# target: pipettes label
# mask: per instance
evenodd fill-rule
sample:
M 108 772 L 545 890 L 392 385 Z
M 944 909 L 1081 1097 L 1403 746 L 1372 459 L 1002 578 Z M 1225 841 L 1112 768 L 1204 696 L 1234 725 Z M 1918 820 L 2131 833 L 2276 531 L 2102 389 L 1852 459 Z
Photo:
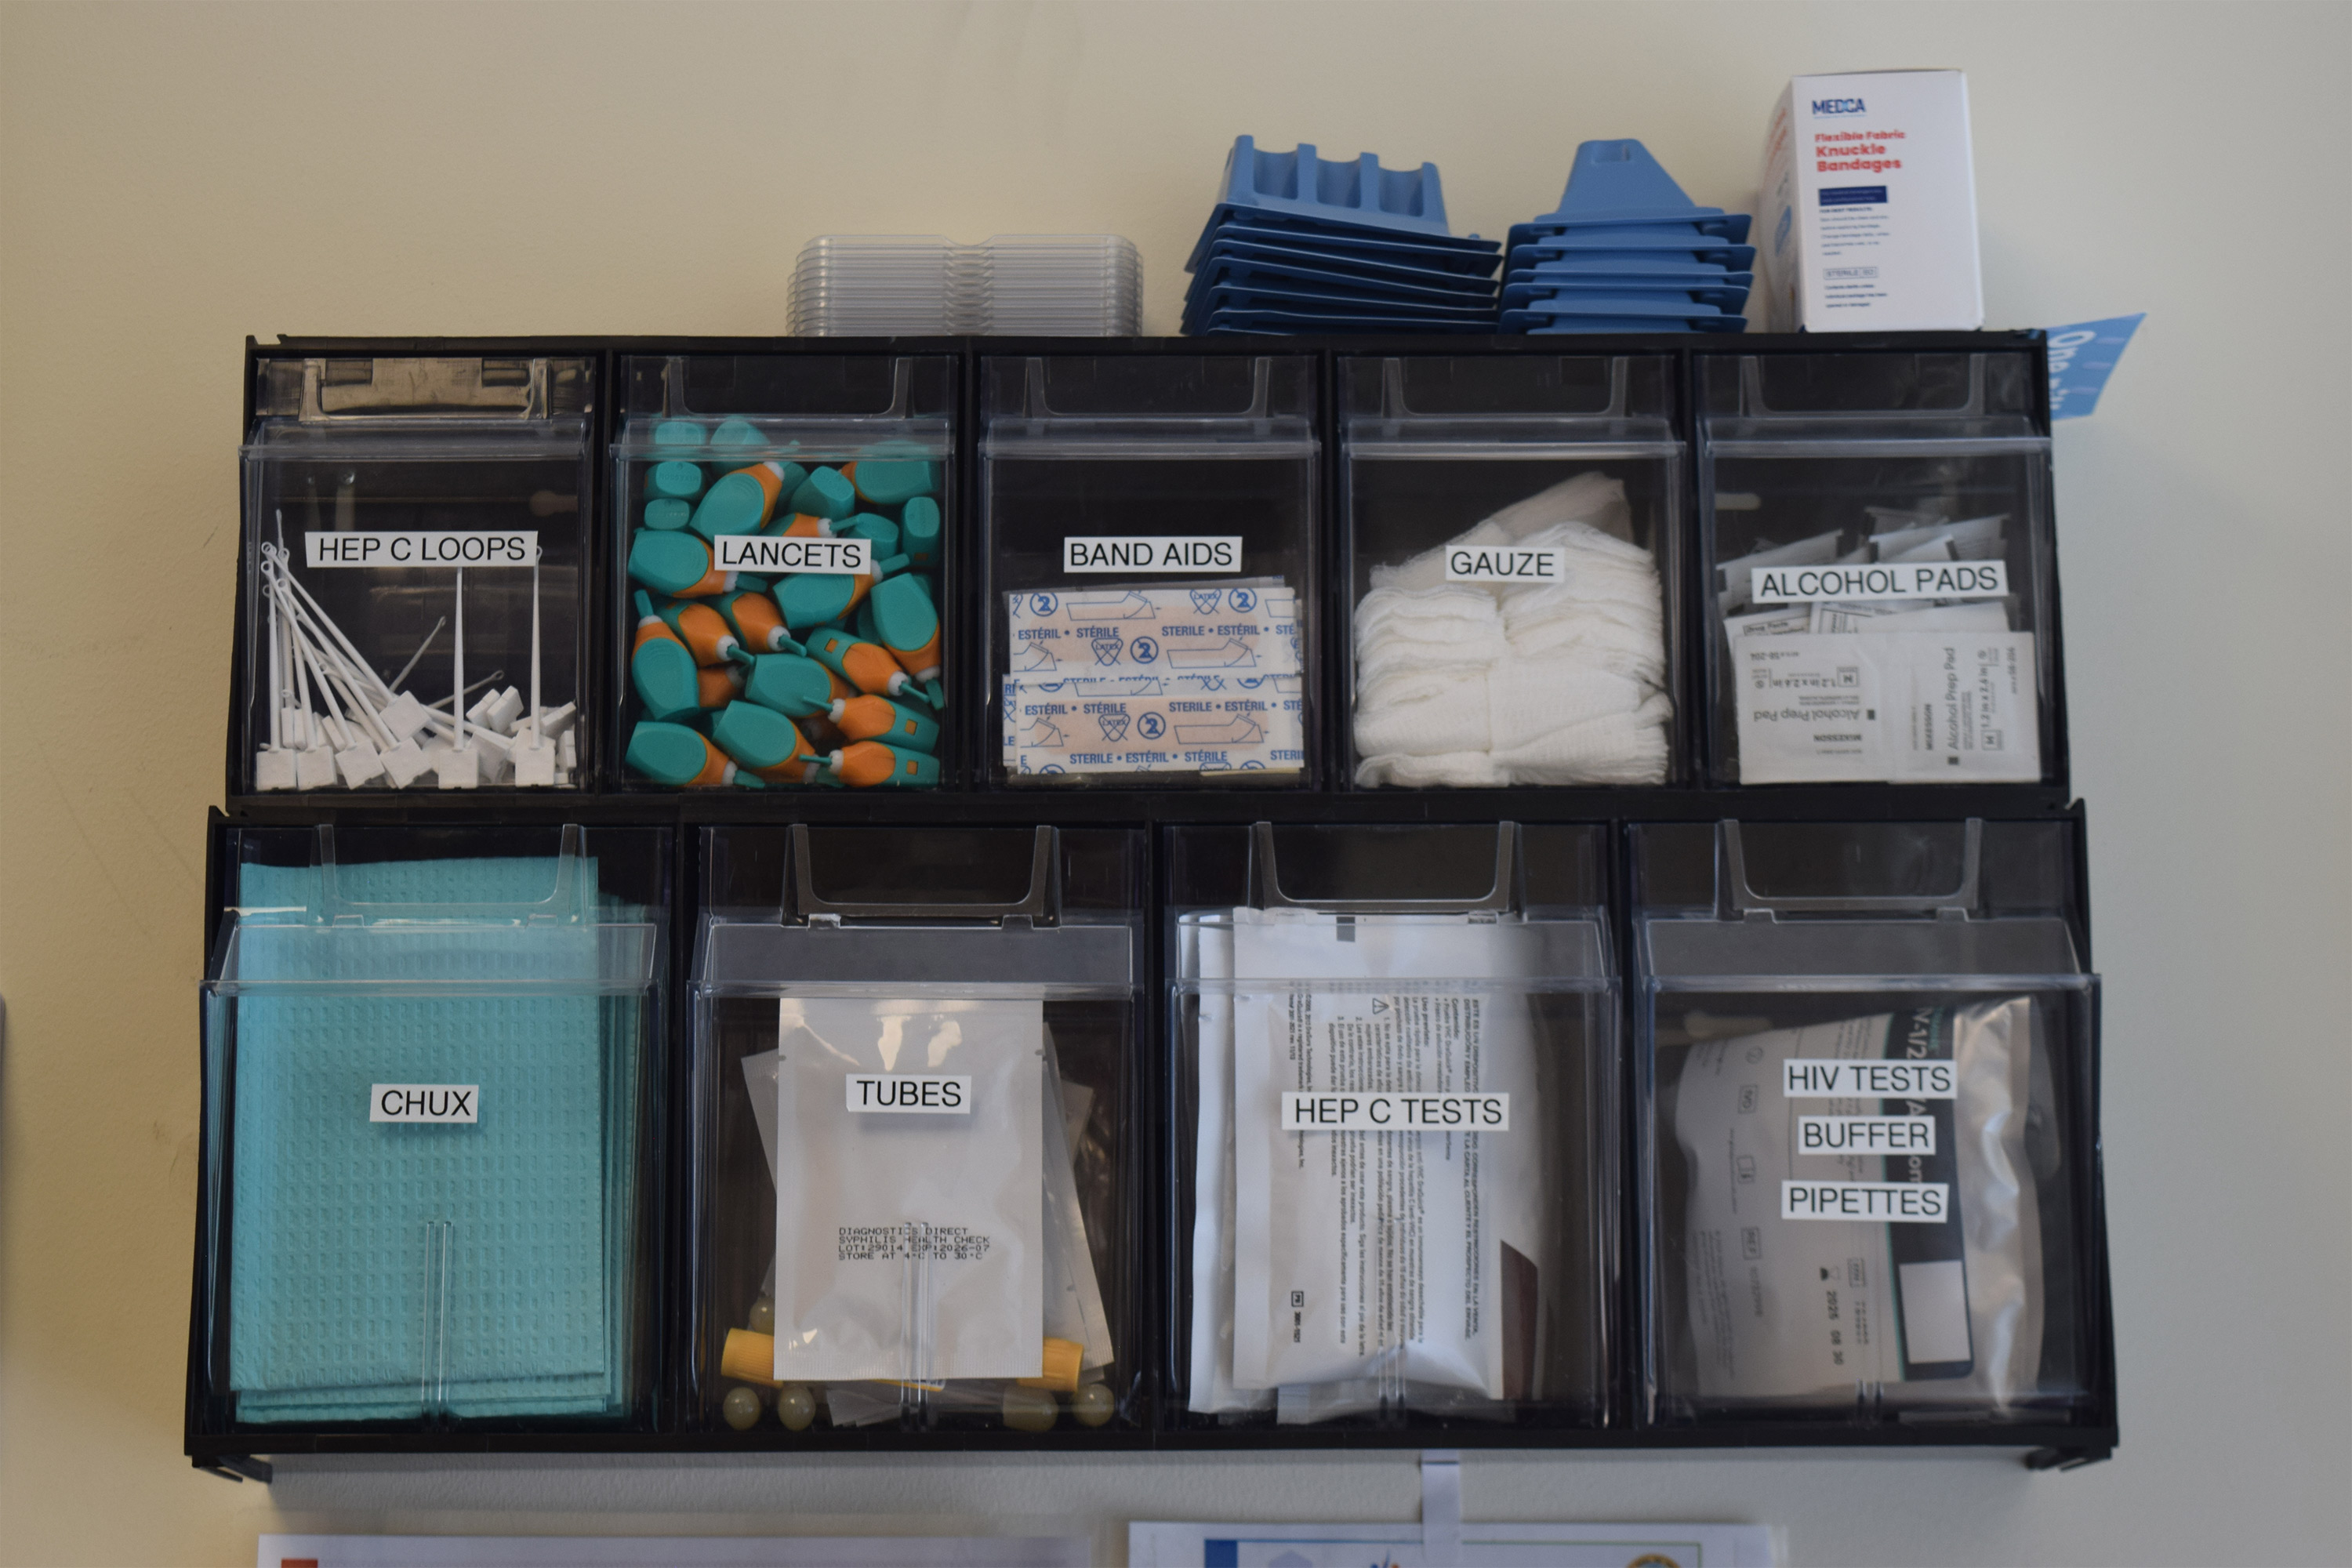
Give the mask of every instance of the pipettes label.
M 310 568 L 463 567 L 476 568 L 530 567 L 540 560 L 539 532 L 530 530 L 493 531 L 310 531 L 304 533 L 306 565 Z
M 1787 1220 L 1814 1220 L 1940 1224 L 1949 1216 L 1948 1183 L 1811 1182 L 1783 1180 L 1780 1218 Z

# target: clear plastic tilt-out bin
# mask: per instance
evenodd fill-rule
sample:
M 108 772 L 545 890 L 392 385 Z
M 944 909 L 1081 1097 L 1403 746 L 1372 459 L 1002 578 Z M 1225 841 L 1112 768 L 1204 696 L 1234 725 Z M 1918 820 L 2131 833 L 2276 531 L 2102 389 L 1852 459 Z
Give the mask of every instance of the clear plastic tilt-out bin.
M 956 367 L 950 356 L 877 354 L 639 355 L 620 361 L 624 416 L 614 449 L 615 702 L 616 776 L 624 789 L 933 788 L 955 773 L 950 700 L 957 626 L 951 594 Z
M 244 466 L 243 645 L 239 651 L 233 787 L 241 792 L 383 792 L 585 787 L 592 764 L 583 747 L 587 530 L 595 366 L 585 357 L 387 358 L 312 356 L 262 358 Z
M 1144 842 L 1137 831 L 1036 828 L 834 828 L 800 826 L 706 829 L 706 889 L 693 981 L 693 1210 L 688 1426 L 770 1447 L 1057 1441 L 1082 1447 L 1146 1431 L 1139 1197 L 1138 1022 Z
M 2009 351 L 1699 356 L 1702 592 L 1712 780 L 1721 785 L 1857 781 L 1911 783 L 2062 782 L 2064 773 L 2048 430 L 2041 418 L 2033 354 Z
M 1643 825 L 1631 829 L 1637 973 L 1636 1042 L 1646 1418 L 1667 1426 L 1786 1423 L 1984 1431 L 2112 1425 L 2097 1125 L 2098 981 L 2083 963 L 2077 826 L 2071 821 L 1948 823 Z
M 1349 781 L 1358 786 L 1656 785 L 1682 778 L 1676 720 L 1680 669 L 1677 598 L 1684 483 L 1672 358 L 1511 354 L 1342 358 L 1339 377 Z
M 1307 787 L 1315 778 L 1318 479 L 1316 362 L 1306 356 L 1136 355 L 998 357 L 982 361 L 982 583 L 988 654 L 982 703 L 996 721 L 984 730 L 989 779 L 999 785 Z
M 653 1430 L 660 1214 L 665 1213 L 664 1107 L 669 830 L 582 826 L 364 827 L 220 827 L 223 900 L 203 994 L 205 1102 L 192 1433 Z
M 1477 826 L 1171 827 L 1171 1102 L 1169 1421 L 1181 1431 L 1298 1428 L 1408 1437 L 1592 1428 L 1609 1420 L 1615 1268 L 1618 992 L 1603 904 L 1605 842 L 1597 827 Z

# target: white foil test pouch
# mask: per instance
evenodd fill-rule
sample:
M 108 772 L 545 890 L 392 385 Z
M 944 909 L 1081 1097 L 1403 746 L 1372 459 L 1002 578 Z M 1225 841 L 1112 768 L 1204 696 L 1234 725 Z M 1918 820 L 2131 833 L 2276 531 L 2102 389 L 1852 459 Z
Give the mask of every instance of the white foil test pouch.
M 2035 640 L 2032 633 L 1918 630 L 1758 635 L 1735 622 L 1730 700 L 1736 706 L 1741 783 L 1751 784 L 1880 780 L 1897 782 L 2032 781 L 2041 778 Z
M 1682 1279 L 1661 1285 L 1685 1293 L 1699 1399 L 2006 1405 L 2036 1391 L 2042 1329 L 2038 1208 L 2025 1143 L 2032 1048 L 2031 1004 L 2015 997 L 1963 1007 L 1927 1006 L 1694 1044 L 1672 1089 L 1672 1129 L 1687 1173 Z
M 1234 1389 L 1241 1391 L 1367 1380 L 1463 1390 L 1490 1399 L 1538 1398 L 1540 1286 L 1549 1269 L 1543 1131 L 1528 998 L 1509 983 L 1531 978 L 1528 933 L 1509 922 L 1365 917 L 1244 909 L 1234 910 Z M 1396 973 L 1461 976 L 1456 992 L 1382 979 Z
M 781 999 L 776 1104 L 777 1261 L 775 1278 L 775 1375 L 780 1381 L 932 1380 L 1040 1375 L 1045 1330 L 1045 1036 L 1040 1001 L 788 998 Z

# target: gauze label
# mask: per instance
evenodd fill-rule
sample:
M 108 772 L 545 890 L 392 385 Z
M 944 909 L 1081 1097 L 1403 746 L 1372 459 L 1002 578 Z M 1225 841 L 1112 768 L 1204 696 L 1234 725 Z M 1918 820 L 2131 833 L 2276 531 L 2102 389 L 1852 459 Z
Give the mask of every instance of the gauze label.
M 969 1115 L 972 1109 L 972 1080 L 969 1076 L 899 1074 L 851 1074 L 845 1080 L 847 1110 L 854 1112 L 887 1112 Z
M 2005 562 L 1993 560 L 1756 567 L 1750 570 L 1750 599 L 1757 604 L 1785 604 L 1827 600 L 1865 602 L 1885 600 L 1999 598 L 2008 594 Z
M 772 574 L 807 572 L 832 574 L 866 574 L 873 570 L 870 541 L 863 538 L 750 534 L 719 534 L 711 540 L 713 565 L 718 570 Z
M 1509 1096 L 1506 1094 L 1401 1094 L 1391 1093 L 1317 1094 L 1290 1091 L 1280 1095 L 1280 1127 L 1283 1131 L 1377 1131 L 1416 1132 L 1452 1130 L 1506 1132 L 1509 1128 Z
M 1063 542 L 1063 571 L 1072 574 L 1175 573 L 1239 574 L 1243 566 L 1243 539 L 1239 536 L 1065 536 Z
M 1563 584 L 1568 575 L 1565 548 L 1515 548 L 1500 546 L 1474 547 L 1458 545 L 1448 549 L 1444 556 L 1444 582 L 1540 586 Z
M 369 1090 L 369 1121 L 440 1124 L 473 1124 L 478 1121 L 479 1085 L 467 1084 L 373 1084 Z
M 310 568 L 530 567 L 541 558 L 538 531 L 529 530 L 491 531 L 309 531 L 304 534 L 306 565 Z
M 1733 683 L 1726 698 L 1735 705 L 1743 784 L 1875 780 L 1919 782 L 2032 781 L 2041 777 L 2033 634 L 1870 633 L 1741 636 L 1732 641 Z

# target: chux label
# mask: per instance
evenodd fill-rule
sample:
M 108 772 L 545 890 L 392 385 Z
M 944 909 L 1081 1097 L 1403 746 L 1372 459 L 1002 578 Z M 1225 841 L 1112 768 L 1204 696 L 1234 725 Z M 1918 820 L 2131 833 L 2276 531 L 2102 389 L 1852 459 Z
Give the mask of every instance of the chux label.
M 307 568 L 492 567 L 530 567 L 539 560 L 540 547 L 536 530 L 517 531 L 320 531 L 305 532 L 305 563 Z
M 1281 1130 L 1285 1131 L 1506 1131 L 1509 1130 L 1508 1093 L 1398 1093 L 1284 1091 L 1281 1096 Z
M 1508 584 L 1550 585 L 1564 583 L 1566 574 L 1565 548 L 1555 547 L 1531 549 L 1456 547 L 1447 550 L 1444 558 L 1444 580 L 1450 582 Z
M 1242 570 L 1243 542 L 1241 536 L 1065 536 L 1062 570 L 1069 574 L 1101 574 L 1143 572 L 1213 574 L 1237 574 Z
M 2002 597 L 2008 593 L 2004 563 L 2000 561 L 1895 563 L 1759 567 L 1751 568 L 1751 596 L 1757 604 L 1782 604 L 1823 601 L 1856 602 L 1917 599 L 1971 599 Z
M 370 1086 L 369 1121 L 437 1124 L 472 1124 L 478 1122 L 479 1086 L 469 1084 L 378 1084 Z
M 973 1079 L 964 1075 L 851 1074 L 845 1079 L 846 1108 L 853 1112 L 906 1112 L 937 1114 L 970 1114 L 971 1107 Z
M 712 540 L 713 563 L 718 570 L 770 573 L 805 572 L 856 574 L 872 572 L 871 542 L 865 538 L 753 534 L 719 534 Z

